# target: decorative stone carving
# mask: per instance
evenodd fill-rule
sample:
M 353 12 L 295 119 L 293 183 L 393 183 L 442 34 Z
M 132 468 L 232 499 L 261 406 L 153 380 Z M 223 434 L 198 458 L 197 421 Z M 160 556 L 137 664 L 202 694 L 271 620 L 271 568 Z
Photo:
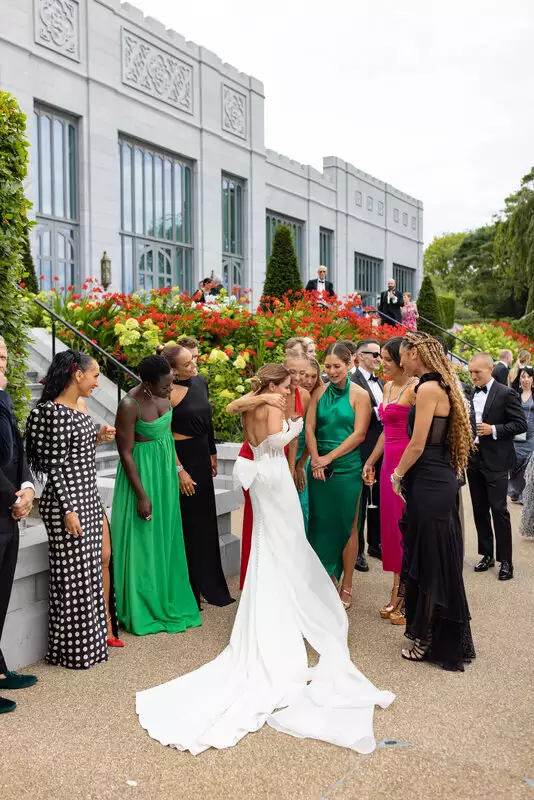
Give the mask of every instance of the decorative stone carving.
M 76 61 L 80 61 L 79 50 L 79 0 L 35 0 L 35 42 Z
M 193 81 L 193 66 L 179 60 L 127 30 L 122 29 L 122 79 L 123 83 L 188 113 L 193 113 L 192 87 Z
M 247 138 L 247 97 L 229 86 L 223 85 L 222 89 L 223 93 L 222 112 L 222 129 L 228 132 L 245 139 Z

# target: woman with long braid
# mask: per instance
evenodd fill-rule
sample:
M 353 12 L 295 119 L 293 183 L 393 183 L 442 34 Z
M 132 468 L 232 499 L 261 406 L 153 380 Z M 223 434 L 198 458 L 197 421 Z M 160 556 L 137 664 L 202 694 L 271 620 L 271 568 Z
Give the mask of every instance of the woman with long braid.
M 470 618 L 462 575 L 463 557 L 462 537 L 456 505 L 458 478 L 465 469 L 474 446 L 467 408 L 453 369 L 440 343 L 428 335 L 411 332 L 406 334 L 401 345 L 401 365 L 406 375 L 419 377 L 415 405 L 411 408 L 408 420 L 409 443 L 391 477 L 394 491 L 406 498 L 406 507 L 401 525 L 404 548 L 400 591 L 405 593 L 406 636 L 415 642 L 413 647 L 402 651 L 403 658 L 412 661 L 431 660 L 440 664 L 446 669 L 463 671 L 465 662 L 469 662 L 475 655 L 469 622 Z

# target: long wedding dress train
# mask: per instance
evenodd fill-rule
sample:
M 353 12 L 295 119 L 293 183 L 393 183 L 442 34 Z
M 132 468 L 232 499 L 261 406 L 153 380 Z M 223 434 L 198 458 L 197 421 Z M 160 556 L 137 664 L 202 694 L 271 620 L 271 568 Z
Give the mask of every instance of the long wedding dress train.
M 252 549 L 246 580 L 228 647 L 215 659 L 191 673 L 137 694 L 136 708 L 141 725 L 160 743 L 197 754 L 211 747 L 221 749 L 235 745 L 247 733 L 259 730 L 265 723 L 278 730 L 300 738 L 315 738 L 365 753 L 374 751 L 373 714 L 375 704 L 385 708 L 395 699 L 391 692 L 378 690 L 351 662 L 347 643 L 348 621 L 335 587 L 306 538 L 298 495 L 282 448 L 301 431 L 301 419 L 253 448 L 254 461 L 238 458 L 233 472 L 243 487 L 250 490 L 254 522 Z M 317 666 L 309 668 L 304 638 L 320 656 Z

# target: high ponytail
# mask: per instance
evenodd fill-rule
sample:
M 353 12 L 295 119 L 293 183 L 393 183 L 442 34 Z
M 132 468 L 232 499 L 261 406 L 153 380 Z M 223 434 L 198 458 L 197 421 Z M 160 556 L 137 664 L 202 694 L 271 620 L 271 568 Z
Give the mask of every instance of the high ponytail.
M 56 400 L 65 390 L 74 378 L 74 374 L 79 370 L 86 372 L 95 360 L 92 356 L 73 350 L 69 349 L 55 354 L 46 376 L 43 381 L 43 389 L 40 400 L 38 402 L 39 405 Z

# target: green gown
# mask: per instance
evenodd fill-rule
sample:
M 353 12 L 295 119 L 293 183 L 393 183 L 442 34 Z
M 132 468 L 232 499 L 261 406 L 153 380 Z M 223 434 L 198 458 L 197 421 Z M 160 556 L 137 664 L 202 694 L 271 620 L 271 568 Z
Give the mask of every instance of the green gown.
M 117 471 L 113 502 L 111 523 L 116 600 L 118 619 L 127 631 L 139 635 L 161 632 L 175 633 L 202 624 L 197 604 L 190 586 L 182 531 L 175 449 L 170 427 L 172 409 L 155 421 L 149 422 L 138 419 L 135 426 L 136 433 L 151 441 L 134 443 L 133 455 L 143 486 L 152 504 L 152 517 L 150 521 L 142 520 L 137 513 L 137 499 L 120 462 Z
M 309 511 L 308 488 L 308 483 L 309 477 L 307 474 L 307 480 L 306 485 L 303 491 L 298 493 L 300 504 L 302 509 L 306 534 L 308 534 L 308 521 Z M 304 426 L 298 438 L 298 445 L 296 459 L 297 464 L 302 455 L 306 446 L 305 429 L 305 417 L 304 420 Z M 305 465 L 305 470 L 307 471 L 311 459 L 308 458 Z
M 331 463 L 332 476 L 325 481 L 314 479 L 309 465 L 308 471 L 309 520 L 308 525 L 308 539 L 330 576 L 340 579 L 343 570 L 342 555 L 350 535 L 356 517 L 359 513 L 362 488 L 362 459 L 358 448 Z M 354 430 L 355 413 L 350 403 L 350 380 L 344 388 L 338 388 L 330 383 L 318 402 L 315 433 L 319 455 L 324 455 L 340 445 Z

